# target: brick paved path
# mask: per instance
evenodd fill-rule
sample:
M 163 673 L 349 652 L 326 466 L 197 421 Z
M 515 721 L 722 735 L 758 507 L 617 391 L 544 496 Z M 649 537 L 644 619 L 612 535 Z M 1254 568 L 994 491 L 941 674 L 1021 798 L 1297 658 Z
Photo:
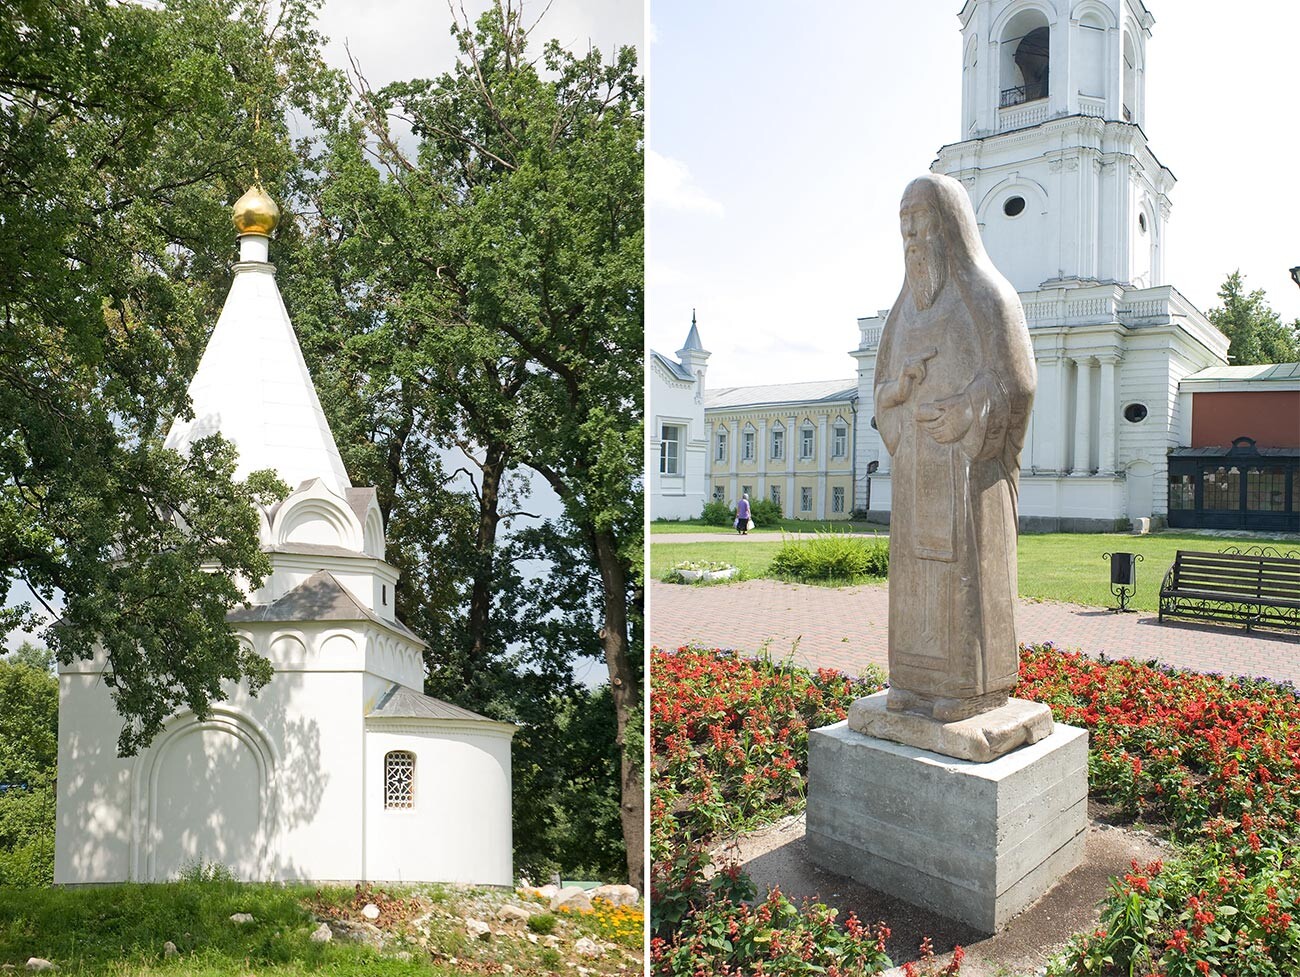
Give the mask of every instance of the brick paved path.
M 768 640 L 773 657 L 788 657 L 797 638 L 796 662 L 804 665 L 834 667 L 855 675 L 869 662 L 887 665 L 887 585 L 835 588 L 790 584 L 760 578 L 736 584 L 696 587 L 651 581 L 649 596 L 649 637 L 652 645 L 671 649 L 692 642 L 753 652 Z M 1300 683 L 1300 634 L 1249 632 L 1241 628 L 1170 622 L 1160 625 L 1154 613 L 1113 614 L 1103 609 L 1062 603 L 1020 601 L 1017 610 L 1017 636 L 1030 644 L 1051 641 L 1060 646 L 1116 657 L 1151 659 L 1196 670 L 1265 676 Z

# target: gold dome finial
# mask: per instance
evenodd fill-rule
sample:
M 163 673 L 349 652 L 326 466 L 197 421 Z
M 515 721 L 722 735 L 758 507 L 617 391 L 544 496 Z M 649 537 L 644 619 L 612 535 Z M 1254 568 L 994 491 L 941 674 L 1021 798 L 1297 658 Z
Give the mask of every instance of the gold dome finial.
M 255 184 L 246 191 L 235 204 L 233 210 L 233 222 L 240 235 L 255 234 L 269 236 L 279 223 L 280 211 L 274 200 L 261 188 L 260 184 Z

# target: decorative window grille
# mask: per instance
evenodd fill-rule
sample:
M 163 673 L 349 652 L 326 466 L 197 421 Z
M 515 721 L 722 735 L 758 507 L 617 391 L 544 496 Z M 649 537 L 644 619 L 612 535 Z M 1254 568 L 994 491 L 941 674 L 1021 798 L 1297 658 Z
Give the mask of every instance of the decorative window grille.
M 720 501 L 725 499 L 725 487 L 721 484 L 715 484 L 713 494 L 714 500 Z
M 784 451 L 784 430 L 778 427 L 773 430 L 772 435 L 771 457 L 774 461 L 783 459 Z
M 781 504 L 781 497 L 780 486 L 773 484 L 770 489 L 771 501 L 779 507 Z
M 800 512 L 809 513 L 813 511 L 813 492 L 811 487 L 804 486 L 800 488 Z
M 843 513 L 845 508 L 845 491 L 843 487 L 834 487 L 832 490 L 832 513 Z
M 385 754 L 385 809 L 409 809 L 414 807 L 414 779 L 415 755 L 408 751 L 393 751 Z
M 752 496 L 752 486 L 748 485 L 742 485 L 742 495 L 748 496 Z

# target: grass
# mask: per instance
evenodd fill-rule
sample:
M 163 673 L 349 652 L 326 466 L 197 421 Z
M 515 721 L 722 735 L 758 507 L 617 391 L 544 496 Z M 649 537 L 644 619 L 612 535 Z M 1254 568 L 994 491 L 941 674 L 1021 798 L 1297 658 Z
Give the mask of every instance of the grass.
M 770 527 L 757 527 L 751 531 L 752 535 L 776 535 L 797 533 L 832 532 L 887 533 L 887 527 L 877 523 L 869 523 L 864 521 L 842 520 L 831 521 L 819 520 L 783 519 L 778 525 Z M 677 534 L 697 533 L 736 534 L 734 526 L 719 526 L 706 524 L 699 520 L 665 521 L 651 521 L 650 530 L 652 536 L 671 536 Z
M 326 917 L 355 918 L 358 902 L 373 898 L 368 890 L 360 897 L 352 887 L 258 884 L 210 881 L 144 885 L 130 884 L 68 889 L 0 888 L 0 965 L 11 964 L 21 971 L 30 956 L 54 961 L 59 973 L 81 977 L 294 977 L 365 974 L 374 977 L 447 977 L 468 972 L 499 973 L 501 964 L 510 963 L 517 972 L 539 974 L 574 966 L 564 955 L 521 939 L 467 940 L 460 918 L 466 914 L 492 919 L 495 905 L 516 898 L 498 890 L 417 887 L 390 895 L 419 894 L 424 906 L 438 905 L 441 911 L 430 916 L 427 950 L 401 917 L 388 929 L 383 950 L 337 938 L 324 944 L 308 939 L 317 924 L 310 907 Z M 583 933 L 619 943 L 634 955 L 640 946 L 640 909 L 612 910 L 564 917 L 566 946 Z M 596 973 L 606 973 L 631 959 L 619 950 L 598 961 L 583 961 Z M 233 913 L 250 912 L 256 922 L 240 926 L 228 920 Z M 164 960 L 164 943 L 175 943 L 180 956 Z M 411 959 L 396 957 L 403 950 Z
M 1269 539 L 1212 537 L 1182 532 L 1168 532 L 1144 536 L 1126 534 L 1031 534 L 1019 538 L 1019 588 L 1021 596 L 1101 607 L 1113 606 L 1116 602 L 1109 589 L 1109 564 L 1101 554 L 1119 551 L 1138 553 L 1144 559 L 1137 564 L 1137 591 L 1129 605 L 1137 610 L 1156 611 L 1160 584 L 1178 549 L 1218 551 L 1232 545 L 1245 546 L 1269 544 Z M 653 579 L 662 579 L 673 564 L 681 560 L 720 560 L 740 567 L 746 577 L 771 577 L 770 566 L 781 545 L 779 538 L 755 542 L 725 541 L 650 546 L 650 572 Z

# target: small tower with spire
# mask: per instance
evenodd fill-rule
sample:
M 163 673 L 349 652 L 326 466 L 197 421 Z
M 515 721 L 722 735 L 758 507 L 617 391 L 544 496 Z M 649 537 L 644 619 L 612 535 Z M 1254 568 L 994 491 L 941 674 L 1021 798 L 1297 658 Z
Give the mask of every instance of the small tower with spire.
M 704 348 L 700 339 L 696 318 L 696 312 L 693 308 L 690 329 L 682 348 L 675 353 L 683 367 L 696 381 L 695 398 L 697 403 L 703 403 L 707 362 L 711 354 Z

